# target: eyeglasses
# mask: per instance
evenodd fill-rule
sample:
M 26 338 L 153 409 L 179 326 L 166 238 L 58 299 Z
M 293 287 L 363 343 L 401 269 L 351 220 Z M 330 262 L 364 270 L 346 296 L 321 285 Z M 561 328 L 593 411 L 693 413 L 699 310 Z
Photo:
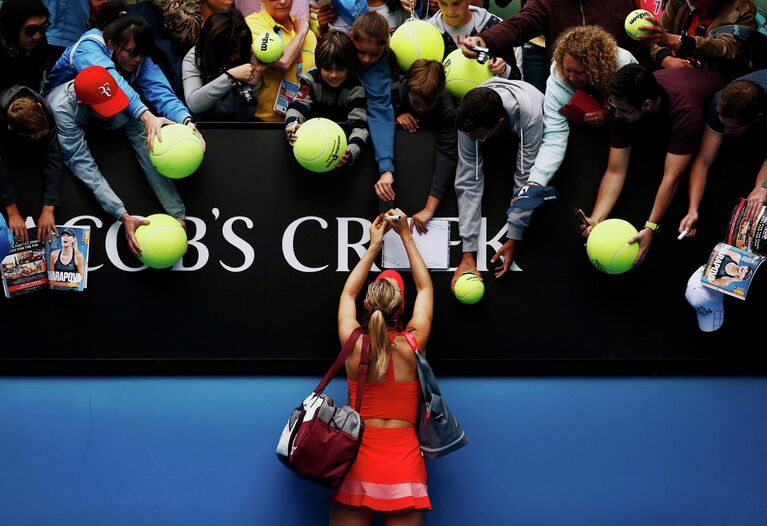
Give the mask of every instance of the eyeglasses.
M 608 103 L 609 111 L 613 112 L 616 116 L 621 115 L 627 117 L 631 115 L 638 110 L 634 108 L 628 111 L 618 107 L 615 105 L 614 100 L 611 95 L 608 99 Z
M 46 21 L 43 25 L 29 25 L 24 28 L 24 34 L 28 37 L 33 37 L 37 34 L 45 35 L 47 31 L 51 26 L 50 22 Z
M 138 48 L 134 48 L 130 50 L 124 47 L 120 47 L 119 50 L 124 51 L 127 53 L 130 58 L 135 58 L 143 55 L 144 53 L 140 50 Z

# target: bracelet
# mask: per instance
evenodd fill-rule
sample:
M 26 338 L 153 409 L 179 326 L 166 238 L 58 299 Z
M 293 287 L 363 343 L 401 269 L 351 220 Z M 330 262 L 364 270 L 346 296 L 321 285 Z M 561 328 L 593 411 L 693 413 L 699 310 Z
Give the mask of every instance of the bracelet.
M 413 237 L 411 235 L 411 237 L 405 240 L 403 240 L 403 244 L 410 241 L 413 241 Z

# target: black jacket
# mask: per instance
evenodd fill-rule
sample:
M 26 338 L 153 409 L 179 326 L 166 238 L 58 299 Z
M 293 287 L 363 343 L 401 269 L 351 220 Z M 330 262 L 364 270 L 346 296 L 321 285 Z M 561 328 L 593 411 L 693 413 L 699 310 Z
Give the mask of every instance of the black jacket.
M 59 205 L 63 172 L 64 168 L 63 158 L 60 151 L 55 121 L 50 108 L 44 98 L 35 91 L 23 86 L 14 86 L 0 91 L 0 206 L 6 206 L 16 202 L 16 198 L 11 180 L 8 161 L 10 155 L 22 155 L 33 156 L 41 159 L 45 182 L 44 205 Z M 14 135 L 8 130 L 7 115 L 8 108 L 13 101 L 20 97 L 33 98 L 42 105 L 48 121 L 49 131 L 48 135 L 41 140 L 32 142 L 24 140 Z
M 41 89 L 41 85 L 46 64 L 47 40 L 44 36 L 33 49 L 28 51 L 17 46 L 18 36 L 26 20 L 34 16 L 48 16 L 48 10 L 40 0 L 4 0 L 0 9 L 0 89 L 16 85 L 23 85 L 37 91 Z
M 419 119 L 419 129 L 429 129 L 437 132 L 436 146 L 437 146 L 432 184 L 430 191 L 431 196 L 442 199 L 450 186 L 455 174 L 458 161 L 457 144 L 457 131 L 455 125 L 455 104 L 451 96 L 446 91 L 433 109 L 423 114 L 419 114 L 413 110 L 408 97 L 408 89 L 404 79 L 392 83 L 392 104 L 396 116 L 409 112 Z

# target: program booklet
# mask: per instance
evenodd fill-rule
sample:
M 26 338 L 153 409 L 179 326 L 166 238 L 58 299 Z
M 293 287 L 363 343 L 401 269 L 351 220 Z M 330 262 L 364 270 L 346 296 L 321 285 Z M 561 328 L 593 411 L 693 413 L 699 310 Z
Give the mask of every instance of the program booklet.
M 90 227 L 79 227 L 57 226 L 58 235 L 54 234 L 51 242 L 42 243 L 37 240 L 37 228 L 28 229 L 29 242 L 15 244 L 1 263 L 1 269 L 3 288 L 6 297 L 10 298 L 23 294 L 45 289 L 77 291 L 83 291 L 87 285 L 87 267 L 90 238 Z
M 48 282 L 45 252 L 45 245 L 37 240 L 36 228 L 29 229 L 29 242 L 15 243 L 0 264 L 2 268 L 2 277 L 3 289 L 6 297 L 10 298 L 20 295 L 48 288 Z
M 747 203 L 747 199 L 740 199 L 733 211 L 729 224 L 726 241 L 729 244 L 754 253 L 767 256 L 767 207 L 762 206 L 754 219 L 748 220 L 744 218 Z
M 750 285 L 755 273 L 766 257 L 735 246 L 724 243 L 719 243 L 711 254 L 701 277 L 701 282 L 705 286 L 737 298 L 745 300 Z
M 48 280 L 50 288 L 56 290 L 83 291 L 87 286 L 87 268 L 90 239 L 90 227 L 76 226 L 57 226 L 58 235 L 53 234 L 51 242 L 46 242 L 46 260 L 48 264 Z

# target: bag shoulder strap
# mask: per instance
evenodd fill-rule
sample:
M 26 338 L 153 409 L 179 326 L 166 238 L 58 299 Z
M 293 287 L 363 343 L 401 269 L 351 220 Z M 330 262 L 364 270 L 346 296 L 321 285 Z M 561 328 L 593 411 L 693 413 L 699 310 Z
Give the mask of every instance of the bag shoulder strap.
M 416 367 L 422 394 L 423 400 L 427 400 L 427 388 L 431 390 L 431 386 L 428 384 L 427 375 L 425 368 L 430 369 L 428 363 L 420 351 L 420 345 L 411 330 L 400 332 L 406 339 L 411 348 L 414 352 L 416 356 Z
M 363 333 L 362 327 L 357 327 L 350 336 L 341 350 L 337 358 L 333 364 L 323 377 L 320 382 L 314 390 L 315 395 L 323 392 L 326 387 L 338 372 L 351 352 L 356 342 Z M 365 359 L 367 359 L 367 349 L 363 348 L 364 352 Z M 361 361 L 360 365 L 362 365 L 362 357 Z
M 407 330 L 409 331 L 404 331 L 400 333 L 405 337 L 412 350 L 417 353 L 420 352 L 420 346 L 418 342 L 413 334 L 412 330 Z
M 357 394 L 355 402 L 355 410 L 359 413 L 369 365 L 369 336 L 367 333 L 363 333 L 363 341 L 360 358 L 360 361 L 358 369 L 358 383 Z

